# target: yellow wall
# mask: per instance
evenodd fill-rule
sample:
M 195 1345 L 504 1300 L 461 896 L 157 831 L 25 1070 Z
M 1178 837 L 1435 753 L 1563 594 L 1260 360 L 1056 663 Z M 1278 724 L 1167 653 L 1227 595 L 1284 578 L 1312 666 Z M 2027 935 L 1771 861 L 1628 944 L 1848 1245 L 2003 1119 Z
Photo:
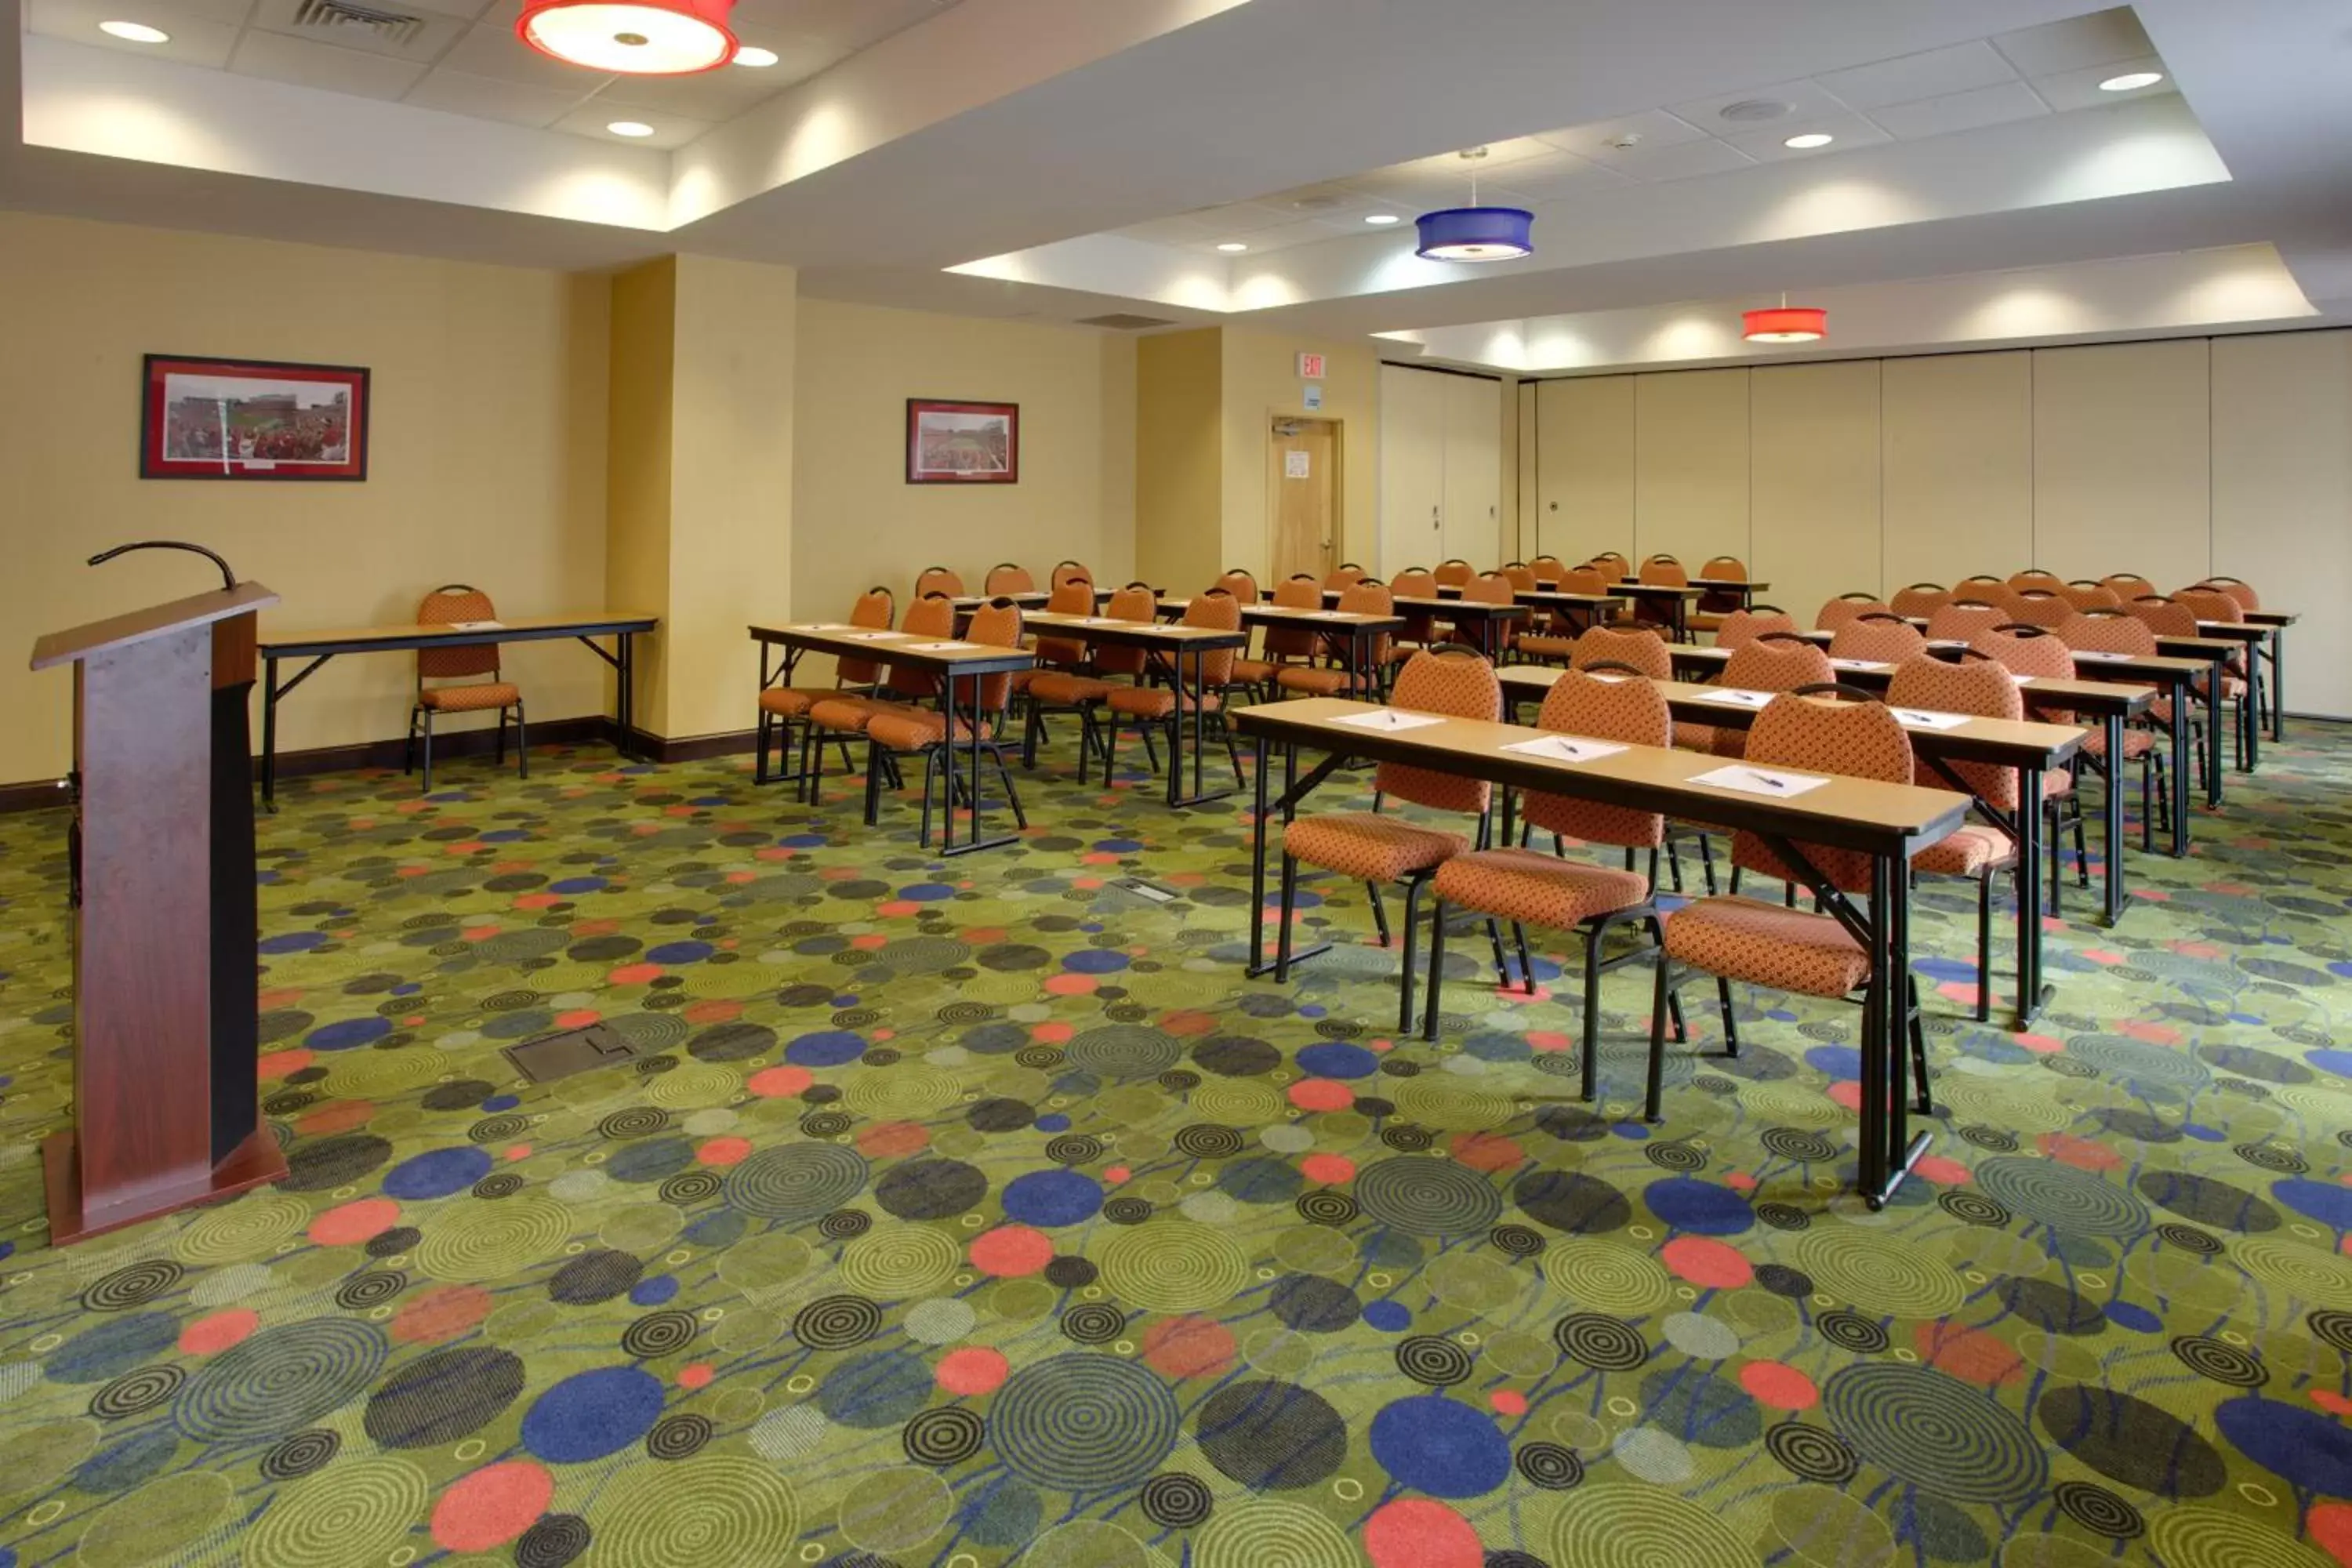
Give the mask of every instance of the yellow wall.
M 1136 390 L 1134 339 L 1099 330 L 943 315 L 810 300 L 802 301 L 797 363 L 799 442 L 793 468 L 793 614 L 838 620 L 868 585 L 888 586 L 904 612 L 918 572 L 936 563 L 955 569 L 976 594 L 990 566 L 1007 560 L 1027 567 L 1042 587 L 1055 563 L 1073 558 L 1091 567 L 1097 582 L 1115 585 L 1134 576 L 1136 542 Z M 1020 404 L 1020 479 L 1013 485 L 908 485 L 905 480 L 905 402 L 912 396 Z
M 1223 350 L 1223 547 L 1220 566 L 1244 565 L 1263 583 L 1271 581 L 1268 456 L 1273 416 L 1306 414 L 1297 354 L 1320 351 L 1326 357 L 1323 408 L 1309 416 L 1341 422 L 1340 530 L 1335 550 L 1336 560 L 1370 559 L 1378 543 L 1379 361 L 1369 343 L 1333 342 L 1233 327 L 1219 328 Z M 1178 592 L 1208 585 L 1213 577 L 1200 583 L 1174 582 L 1164 584 Z
M 608 468 L 608 525 L 604 544 L 604 599 L 610 606 L 663 614 L 670 600 L 670 529 L 677 258 L 662 258 L 615 276 L 611 282 Z M 663 733 L 667 720 L 667 638 L 654 636 L 637 643 L 638 726 L 649 732 Z
M 1228 563 L 1222 558 L 1223 456 L 1222 333 L 1213 328 L 1147 336 L 1135 345 L 1135 565 L 1140 578 L 1172 588 L 1214 581 Z
M 0 515 L 8 568 L 0 574 L 0 620 L 20 642 L 0 663 L 0 782 L 55 776 L 69 765 L 70 678 L 26 672 L 25 657 L 34 635 L 201 589 L 210 568 L 196 558 L 148 554 L 88 569 L 83 559 L 109 544 L 153 536 L 204 542 L 285 597 L 263 626 L 288 631 L 409 622 L 423 594 L 442 583 L 465 580 L 491 592 L 502 614 L 522 616 L 598 606 L 604 599 L 606 282 L 596 278 L 0 213 L 0 299 L 7 301 L 0 384 Z M 363 484 L 140 480 L 136 453 L 141 355 L 152 352 L 362 365 L 373 371 L 370 476 Z M 414 686 L 414 662 L 404 654 L 337 659 L 286 701 L 280 743 L 290 750 L 400 735 Z M 546 643 L 513 647 L 507 661 L 536 722 L 599 710 L 604 667 L 574 645 Z

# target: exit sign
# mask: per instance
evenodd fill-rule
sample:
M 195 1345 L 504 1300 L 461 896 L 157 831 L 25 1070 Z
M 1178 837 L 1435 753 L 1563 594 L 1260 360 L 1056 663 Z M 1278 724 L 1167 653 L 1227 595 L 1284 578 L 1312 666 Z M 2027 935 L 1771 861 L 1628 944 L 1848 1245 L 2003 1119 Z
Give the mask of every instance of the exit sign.
M 1300 353 L 1297 356 L 1297 374 L 1300 378 L 1312 381 L 1324 379 L 1325 374 L 1325 356 L 1320 353 Z

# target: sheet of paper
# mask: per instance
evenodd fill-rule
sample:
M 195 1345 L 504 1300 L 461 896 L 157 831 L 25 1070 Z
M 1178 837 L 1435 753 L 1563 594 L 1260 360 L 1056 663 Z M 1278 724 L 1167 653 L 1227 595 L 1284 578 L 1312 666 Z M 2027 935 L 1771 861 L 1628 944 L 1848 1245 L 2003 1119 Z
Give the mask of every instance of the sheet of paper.
M 846 624 L 835 623 L 819 623 L 810 625 L 801 629 L 815 632 L 842 632 L 858 629 Z
M 2118 662 L 2129 659 L 2132 656 L 2118 652 L 2094 650 L 2072 650 L 2074 658 L 2078 660 L 2090 660 L 2097 662 Z
M 909 651 L 943 653 L 948 652 L 978 651 L 979 645 L 955 641 L 910 644 Z
M 1591 679 L 1606 683 L 1620 683 L 1629 680 L 1642 678 L 1625 674 L 1610 672 L 1595 673 L 1588 672 Z
M 1507 744 L 1501 749 L 1512 752 L 1571 763 L 1588 762 L 1626 751 L 1625 744 L 1563 735 L 1548 735 L 1535 739 Z
M 1883 670 L 1890 668 L 1886 661 L 1842 658 L 1832 658 L 1830 661 L 1833 668 L 1842 669 L 1861 670 Z
M 1693 777 L 1690 782 L 1775 798 L 1791 798 L 1828 783 L 1827 778 L 1743 764 L 1719 768 Z
M 846 630 L 835 634 L 850 640 L 902 640 L 908 634 L 891 630 Z M 815 631 L 828 629 L 820 627 L 802 628 Z
M 1923 729 L 1934 731 L 1948 731 L 1961 727 L 1969 722 L 1969 716 L 1932 710 L 1895 707 L 1891 711 L 1900 724 L 1908 729 Z
M 504 623 L 495 619 L 479 620 L 447 623 L 449 629 L 463 632 L 502 629 Z
M 1926 646 L 1931 647 L 1961 647 L 1967 646 L 1965 639 L 1954 638 L 1934 638 L 1927 640 Z
M 1400 731 L 1443 723 L 1444 720 L 1440 716 L 1399 711 L 1393 710 L 1381 709 L 1360 713 L 1349 715 L 1336 720 L 1338 723 L 1383 731 Z
M 1724 688 L 1710 690 L 1701 695 L 1700 700 L 1724 705 L 1759 710 L 1768 705 L 1775 693 L 1739 689 Z

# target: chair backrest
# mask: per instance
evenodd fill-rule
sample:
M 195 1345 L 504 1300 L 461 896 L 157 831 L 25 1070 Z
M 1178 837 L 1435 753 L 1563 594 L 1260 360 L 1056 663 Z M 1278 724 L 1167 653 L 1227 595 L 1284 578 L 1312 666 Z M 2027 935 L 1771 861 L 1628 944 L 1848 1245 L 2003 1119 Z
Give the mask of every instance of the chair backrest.
M 1557 584 L 1562 580 L 1570 569 L 1561 559 L 1552 554 L 1543 552 L 1528 563 L 1537 577 L 1539 585 L 1546 583 Z
M 1092 583 L 1089 579 L 1076 578 L 1056 582 L 1049 595 L 1047 609 L 1056 615 L 1090 616 L 1095 613 L 1096 603 Z M 1040 663 L 1067 667 L 1080 665 L 1087 659 L 1087 644 L 1077 639 L 1040 635 L 1035 651 Z
M 1565 571 L 1558 580 L 1559 590 L 1562 592 L 1598 595 L 1607 593 L 1611 584 L 1611 578 L 1589 564 Z
M 1825 603 L 1816 616 L 1815 629 L 1835 631 L 1855 617 L 1867 613 L 1892 613 L 1892 607 L 1867 592 L 1850 591 Z
M 1586 563 L 1603 573 L 1605 580 L 1612 583 L 1622 580 L 1631 575 L 1628 559 L 1622 553 L 1612 550 L 1596 553 Z
M 2056 636 L 2071 649 L 2120 653 L 2141 657 L 2155 655 L 2157 649 L 2156 634 L 2146 623 L 2126 613 L 2080 613 L 2053 628 Z
M 1258 602 L 1259 591 L 1255 578 L 1246 569 L 1232 568 L 1223 574 L 1215 585 L 1216 589 L 1229 594 L 1241 605 L 1253 605 Z
M 1759 712 L 1747 737 L 1745 758 L 1752 763 L 1894 783 L 1912 782 L 1913 755 L 1908 735 L 1883 704 L 1875 702 L 1822 703 L 1786 693 L 1774 699 Z M 1796 847 L 1832 885 L 1847 892 L 1867 892 L 1871 882 L 1872 857 L 1860 851 L 1839 849 L 1799 840 Z M 1759 874 L 1790 880 L 1794 875 L 1754 833 L 1736 833 L 1732 850 L 1735 865 Z
M 2021 624 L 2013 626 L 1988 626 L 1974 631 L 1968 639 L 1969 648 L 1986 656 L 2012 675 L 2064 679 L 2073 679 L 2075 671 L 2070 646 L 2058 632 Z
M 1072 560 L 1066 560 L 1057 563 L 1053 570 L 1050 580 L 1052 587 L 1058 587 L 1070 581 L 1081 581 L 1091 586 L 1094 581 L 1092 570 L 1081 563 Z
M 1954 595 L 1938 584 L 1920 582 L 1907 585 L 1892 595 L 1889 605 L 1895 613 L 1906 616 L 1930 616 L 1953 600 Z
M 2006 580 L 2007 585 L 2014 589 L 2038 589 L 2053 592 L 2063 585 L 2063 580 L 2044 569 L 2030 568 L 2013 574 Z
M 964 584 L 959 574 L 942 565 L 932 565 L 922 570 L 916 580 L 914 590 L 915 597 L 919 600 L 934 594 L 945 595 L 951 597 L 964 595 Z
M 1643 680 L 1604 681 L 1574 670 L 1562 674 L 1548 692 L 1537 721 L 1539 728 L 1583 737 L 1661 748 L 1671 745 L 1673 724 L 1667 702 L 1656 686 Z M 1664 842 L 1663 815 L 1530 791 L 1522 801 L 1524 817 L 1538 828 L 1595 843 L 1654 848 Z
M 1500 569 L 1501 573 L 1517 591 L 1534 591 L 1538 585 L 1538 574 L 1531 565 L 1518 562 L 1507 563 Z
M 1364 567 L 1353 563 L 1344 563 L 1334 568 L 1323 580 L 1323 585 L 1328 588 L 1343 589 L 1364 577 L 1366 574 Z
M 1656 553 L 1644 560 L 1639 569 L 1638 580 L 1643 583 L 1672 586 L 1686 585 L 1689 580 L 1688 572 L 1676 558 L 1669 554 Z
M 1375 579 L 1366 578 L 1351 584 L 1343 591 L 1336 609 L 1349 614 L 1386 616 L 1394 613 L 1391 588 Z M 1381 633 L 1371 638 L 1370 658 L 1375 668 L 1386 661 L 1392 639 L 1391 634 Z
M 1919 709 L 2016 721 L 2024 718 L 2022 699 L 2007 668 L 1992 658 L 1952 662 L 1923 656 L 1901 662 L 1891 677 L 1885 700 L 1892 707 Z M 2017 770 L 1993 763 L 1952 763 L 1948 764 L 1974 795 L 1998 810 L 2013 810 L 2021 800 Z M 1915 776 L 1915 782 L 1929 787 L 1948 788 L 1951 784 L 1935 768 L 1927 767 Z
M 1498 571 L 1480 574 L 1462 584 L 1462 599 L 1470 602 L 1502 605 L 1513 603 L 1517 590 L 1509 577 Z
M 1181 624 L 1225 632 L 1241 628 L 1241 603 L 1235 596 L 1220 589 L 1211 589 L 1189 601 Z M 1233 667 L 1241 649 L 1229 647 L 1208 651 L 1201 658 L 1202 678 L 1206 688 L 1213 690 L 1226 686 L 1233 679 Z
M 986 574 L 983 590 L 990 596 L 1034 592 L 1034 580 L 1026 569 L 1014 563 L 1005 562 L 992 566 Z
M 2187 608 L 2197 621 L 2235 622 L 2242 613 L 2242 606 L 2236 597 L 2218 588 L 2190 587 L 2179 590 L 2172 595 L 2174 602 Z
M 849 618 L 851 626 L 866 629 L 884 630 L 890 627 L 895 613 L 895 599 L 887 588 L 878 585 L 869 588 L 852 606 Z M 837 662 L 837 678 L 845 686 L 869 686 L 879 677 L 880 666 L 877 660 L 843 658 Z
M 2120 607 L 2121 598 L 2113 591 L 2092 580 L 2075 580 L 2063 584 L 2057 592 L 2076 610 Z
M 1979 630 L 2000 625 L 2011 618 L 2005 609 L 1999 605 L 1976 599 L 1972 594 L 1964 595 L 1928 614 L 1926 634 L 1931 640 L 1968 639 Z
M 1764 691 L 1788 691 L 1805 685 L 1834 681 L 1834 672 L 1827 653 L 1812 643 L 1777 633 L 1765 633 L 1735 650 L 1724 665 L 1719 682 L 1728 687 Z
M 1265 629 L 1263 645 L 1269 658 L 1310 658 L 1319 646 L 1317 635 L 1309 630 L 1289 627 L 1270 626 Z M 1323 591 L 1320 583 L 1308 574 L 1298 574 L 1276 585 L 1272 601 L 1276 606 L 1286 609 L 1320 610 L 1323 606 Z
M 1657 632 L 1643 628 L 1621 630 L 1596 625 L 1579 636 L 1571 651 L 1570 668 L 1583 670 L 1601 663 L 1616 663 L 1638 670 L 1652 680 L 1668 680 L 1673 678 L 1671 652 Z
M 2138 596 L 2127 601 L 2123 607 L 2129 615 L 2146 623 L 2158 637 L 2199 637 L 2198 617 L 2189 607 L 2163 595 L 2150 594 Z
M 2261 609 L 2261 597 L 2252 586 L 2233 576 L 2217 575 L 2207 578 L 2197 586 L 2203 588 L 2214 588 L 2227 593 L 2238 602 L 2242 612 Z
M 1157 598 L 1148 584 L 1134 584 L 1114 592 L 1102 612 L 1107 618 L 1150 623 L 1155 619 Z M 1094 648 L 1093 662 L 1097 671 L 1108 675 L 1136 676 L 1148 667 L 1149 650 L 1142 647 L 1104 645 Z
M 944 594 L 935 594 L 920 598 L 909 606 L 899 629 L 912 641 L 942 641 L 953 638 L 955 613 L 951 599 Z M 888 668 L 886 684 L 890 690 L 908 699 L 922 699 L 937 695 L 940 680 L 932 670 L 893 662 Z
M 1502 691 L 1492 664 L 1468 650 L 1421 651 L 1406 662 L 1396 680 L 1390 700 L 1398 708 L 1492 721 L 1502 717 Z M 1386 762 L 1377 768 L 1374 788 L 1382 795 L 1435 809 L 1483 814 L 1490 802 L 1492 786 L 1487 782 Z
M 979 645 L 1003 647 L 1019 647 L 1022 642 L 1024 616 L 1021 607 L 1008 599 L 999 598 L 974 610 L 962 640 Z M 981 677 L 978 706 L 984 714 L 1001 715 L 1011 696 L 1012 671 Z
M 416 615 L 417 624 L 437 626 L 497 619 L 495 608 L 488 595 L 467 584 L 453 584 L 438 587 L 421 600 Z M 416 668 L 418 680 L 498 673 L 500 666 L 499 650 L 495 644 L 417 649 Z
M 2037 588 L 2015 590 L 2008 607 L 2009 618 L 2020 623 L 2053 628 L 2079 611 L 2071 600 L 2059 592 Z
M 1450 558 L 1438 565 L 1433 574 L 1436 583 L 1443 586 L 1461 586 L 1469 583 L 1476 574 L 1475 569 L 1465 561 L 1459 558 Z
M 1900 616 L 1890 611 L 1868 613 L 1853 618 L 1834 633 L 1829 650 L 1830 657 L 1897 663 L 1924 655 L 1926 640 L 1923 634 Z
M 2100 585 L 2107 588 L 2117 595 L 2119 601 L 2126 601 L 2139 595 L 2155 592 L 2154 584 L 2145 577 L 2134 573 L 2119 573 L 2109 574 L 2100 579 Z
M 1404 598 L 1433 599 L 1438 597 L 1438 582 L 1429 570 L 1415 567 L 1395 574 L 1390 583 L 1392 599 Z M 1409 642 L 1428 643 L 1435 637 L 1435 623 L 1427 613 L 1407 612 L 1401 637 Z
M 1774 610 L 1754 610 L 1743 608 L 1734 610 L 1724 616 L 1716 632 L 1716 647 L 1736 649 L 1769 632 L 1794 633 L 1800 630 L 1794 619 L 1784 612 Z
M 1707 559 L 1696 575 L 1704 580 L 1746 582 L 1748 578 L 1748 568 L 1740 559 L 1725 554 Z M 1700 613 L 1720 616 L 1741 608 L 1747 602 L 1740 592 L 1729 590 L 1706 592 L 1696 602 L 1696 607 Z

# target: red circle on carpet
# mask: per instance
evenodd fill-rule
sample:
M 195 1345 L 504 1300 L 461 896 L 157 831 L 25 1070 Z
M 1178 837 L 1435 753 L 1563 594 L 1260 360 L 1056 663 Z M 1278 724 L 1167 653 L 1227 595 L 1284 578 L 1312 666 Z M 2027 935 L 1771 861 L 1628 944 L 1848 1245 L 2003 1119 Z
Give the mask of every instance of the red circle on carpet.
M 971 1263 L 985 1273 L 1000 1277 L 1024 1276 L 1040 1272 L 1053 1259 L 1053 1242 L 1038 1230 L 1020 1225 L 1004 1225 L 984 1234 L 971 1243 L 969 1253 Z
M 1432 1500 L 1407 1498 L 1389 1502 L 1374 1511 L 1365 1524 L 1365 1550 L 1375 1568 L 1479 1568 L 1485 1560 L 1484 1549 L 1475 1531 L 1454 1510 Z
M 431 1515 L 430 1526 L 435 1543 L 450 1552 L 477 1552 L 492 1550 L 521 1535 L 545 1510 L 554 1492 L 554 1478 L 543 1466 L 530 1460 L 509 1460 L 487 1466 L 459 1479 L 446 1490 Z

